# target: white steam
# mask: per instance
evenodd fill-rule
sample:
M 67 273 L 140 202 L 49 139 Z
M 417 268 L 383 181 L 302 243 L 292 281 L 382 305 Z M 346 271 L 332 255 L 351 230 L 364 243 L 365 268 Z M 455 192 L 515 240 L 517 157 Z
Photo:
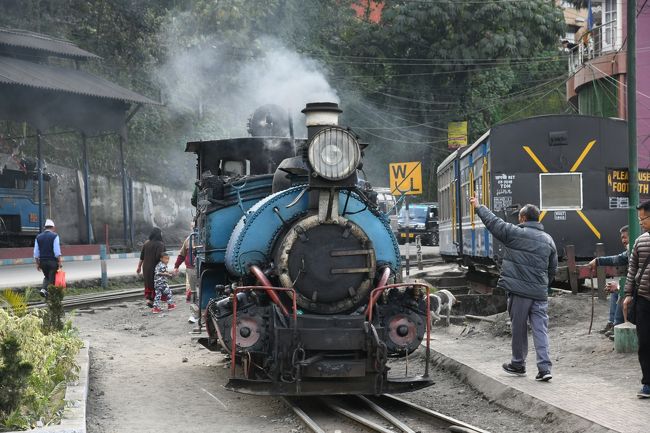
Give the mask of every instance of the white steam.
M 254 56 L 233 53 L 232 49 L 214 45 L 184 47 L 167 38 L 169 59 L 158 69 L 157 74 L 164 91 L 166 105 L 174 113 L 198 119 L 189 138 L 194 139 L 211 139 L 247 136 L 246 125 L 248 119 L 257 107 L 267 104 L 276 104 L 288 110 L 293 118 L 297 136 L 306 135 L 300 111 L 309 102 L 340 102 L 336 92 L 328 83 L 323 73 L 323 67 L 317 61 L 304 57 L 289 49 L 273 38 L 263 37 L 256 41 L 258 55 Z

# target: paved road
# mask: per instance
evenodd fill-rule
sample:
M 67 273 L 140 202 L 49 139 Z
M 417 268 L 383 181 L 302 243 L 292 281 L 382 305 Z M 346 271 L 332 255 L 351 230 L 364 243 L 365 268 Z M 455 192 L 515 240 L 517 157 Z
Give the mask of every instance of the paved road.
M 6 288 L 30 286 L 39 286 L 42 282 L 42 274 L 36 271 L 35 265 L 28 265 L 0 266 L 0 288 Z M 63 262 L 67 281 L 74 281 L 100 278 L 100 260 L 89 261 Z M 107 270 L 109 278 L 135 275 L 138 259 L 136 258 L 128 259 L 113 259 L 107 261 Z M 439 255 L 439 247 L 422 246 L 422 253 L 425 259 L 433 255 Z M 411 259 L 414 261 L 416 256 L 416 250 L 413 244 L 410 248 Z M 399 247 L 402 255 L 406 255 L 406 244 Z
M 37 271 L 35 265 L 31 264 L 28 265 L 0 266 L 0 288 L 6 288 L 30 286 L 37 286 L 41 284 L 43 279 L 43 274 Z M 100 261 L 96 260 L 94 261 L 86 261 L 64 262 L 64 267 L 67 281 L 74 281 L 100 278 L 101 274 Z M 127 259 L 113 259 L 107 261 L 107 271 L 109 278 L 122 276 L 135 275 L 135 271 L 138 261 L 137 257 Z

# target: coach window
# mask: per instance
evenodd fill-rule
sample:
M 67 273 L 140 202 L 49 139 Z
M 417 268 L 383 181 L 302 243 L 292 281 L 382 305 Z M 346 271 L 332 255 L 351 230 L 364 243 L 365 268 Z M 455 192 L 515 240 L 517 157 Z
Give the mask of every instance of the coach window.
M 545 211 L 566 210 L 581 210 L 583 205 L 582 173 L 542 173 L 539 175 L 540 183 L 540 208 Z

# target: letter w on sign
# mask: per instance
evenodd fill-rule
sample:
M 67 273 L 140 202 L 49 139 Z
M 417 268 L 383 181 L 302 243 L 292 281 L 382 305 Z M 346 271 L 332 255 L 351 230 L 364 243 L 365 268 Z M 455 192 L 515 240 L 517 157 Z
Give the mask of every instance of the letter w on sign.
M 390 163 L 389 168 L 390 186 L 392 195 L 402 195 L 406 194 L 411 195 L 417 195 L 422 194 L 422 171 L 421 162 L 410 162 Z

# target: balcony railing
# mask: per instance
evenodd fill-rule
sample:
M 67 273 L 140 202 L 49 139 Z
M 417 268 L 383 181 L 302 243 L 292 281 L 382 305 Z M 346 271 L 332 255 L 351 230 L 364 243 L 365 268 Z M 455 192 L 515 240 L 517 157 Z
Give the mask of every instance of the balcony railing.
M 622 32 L 618 25 L 617 21 L 614 20 L 595 27 L 583 36 L 576 46 L 570 49 L 569 54 L 569 74 L 571 75 L 576 72 L 588 61 L 619 50 L 622 44 L 621 36 Z

